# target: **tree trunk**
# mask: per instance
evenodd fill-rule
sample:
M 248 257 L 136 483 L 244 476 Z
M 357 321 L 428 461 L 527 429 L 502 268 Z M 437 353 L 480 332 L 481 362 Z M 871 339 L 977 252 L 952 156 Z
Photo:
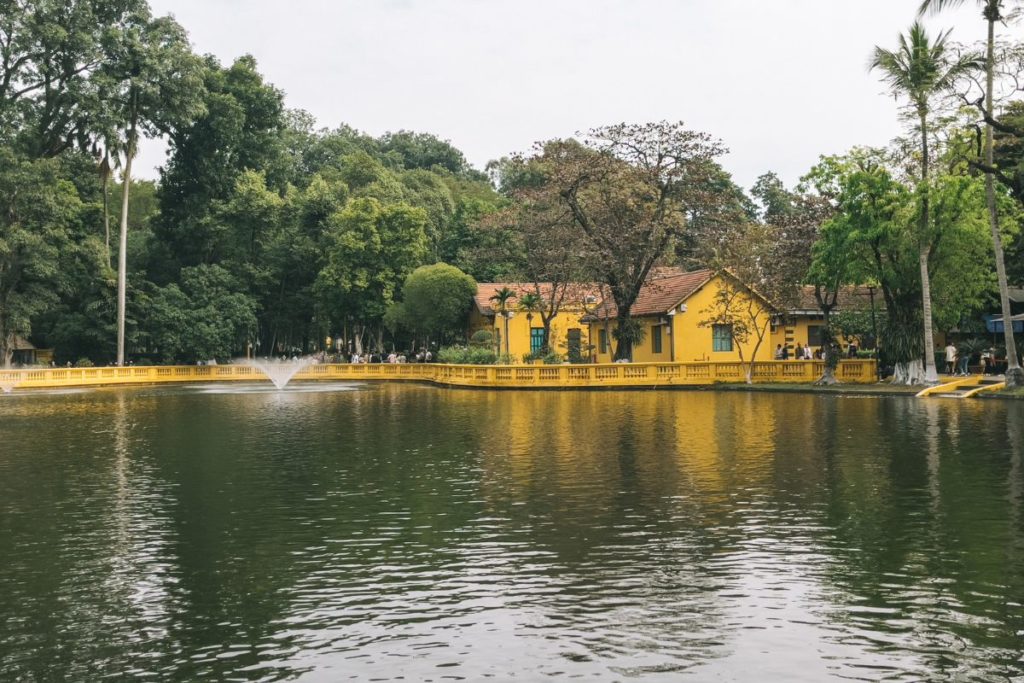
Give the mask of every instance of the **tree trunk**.
M 891 384 L 914 386 L 924 384 L 924 368 L 921 360 L 912 360 L 914 361 L 896 363 Z
M 106 258 L 108 267 L 111 267 L 110 233 L 109 210 L 109 181 L 110 169 L 105 156 L 105 169 L 103 177 L 102 189 L 103 193 L 103 211 L 105 235 Z
M 822 376 L 813 384 L 818 385 L 833 385 L 838 383 L 835 373 L 838 366 L 839 360 L 838 350 L 834 335 L 831 326 L 831 307 L 827 308 L 822 307 L 823 315 L 823 333 L 824 337 L 822 341 L 824 368 Z
M 1013 330 L 1012 317 L 999 223 L 993 173 L 985 173 L 986 201 L 995 259 L 1003 323 L 1007 362 L 1006 381 L 1007 388 L 1024 386 L 1024 372 L 1021 368 L 1017 356 Z M 986 82 L 985 105 L 986 119 L 991 120 L 993 115 L 994 75 L 995 16 L 989 14 L 986 61 Z M 985 163 L 989 168 L 993 168 L 993 127 L 986 121 L 984 143 Z
M 922 207 L 919 228 L 919 263 L 922 288 L 922 309 L 924 344 L 924 383 L 929 384 L 937 384 L 939 380 L 935 364 L 932 307 L 929 267 L 930 244 L 928 233 L 930 224 L 929 183 L 929 148 L 927 134 L 927 112 L 922 110 L 920 114 L 922 154 Z
M 353 328 L 354 338 L 354 350 L 356 355 L 363 356 L 363 334 L 364 332 L 362 324 L 355 324 Z
M 631 322 L 630 310 L 619 307 L 616 329 L 618 333 L 615 340 L 615 349 L 614 360 L 632 360 L 633 341 L 631 335 L 631 331 L 626 332 Z
M 509 324 L 509 320 L 507 316 L 503 312 L 502 316 L 504 321 L 505 351 L 505 356 L 510 356 Z
M 0 318 L 0 367 L 7 368 L 11 367 L 13 356 L 13 350 L 15 339 L 13 332 L 9 332 L 4 329 L 2 318 Z
M 131 171 L 136 142 L 136 127 L 133 121 L 129 131 L 122 190 L 122 203 L 120 227 L 117 303 L 117 356 L 116 363 L 119 367 L 124 365 L 125 357 L 126 288 L 127 268 L 127 244 L 129 201 L 131 178 Z

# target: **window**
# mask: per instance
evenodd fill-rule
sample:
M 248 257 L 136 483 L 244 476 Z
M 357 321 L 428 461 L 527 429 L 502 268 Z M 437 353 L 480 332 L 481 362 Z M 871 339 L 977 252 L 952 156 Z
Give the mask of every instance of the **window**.
M 713 338 L 713 352 L 731 352 L 733 348 L 732 324 L 716 324 L 712 326 Z
M 599 353 L 604 354 L 608 353 L 608 337 L 606 329 L 599 329 Z
M 824 326 L 820 325 L 808 325 L 808 346 L 822 346 L 822 334 Z
M 651 327 L 652 353 L 657 354 L 662 353 L 662 325 L 656 325 Z
M 541 350 L 543 343 L 544 332 L 543 328 L 531 328 L 530 333 L 530 349 L 531 353 L 536 354 Z

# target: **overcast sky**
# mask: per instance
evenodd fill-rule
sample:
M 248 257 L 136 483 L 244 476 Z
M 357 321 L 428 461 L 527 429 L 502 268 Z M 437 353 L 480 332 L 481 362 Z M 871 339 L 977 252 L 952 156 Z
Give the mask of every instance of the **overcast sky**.
M 896 103 L 866 66 L 873 45 L 895 47 L 898 34 L 912 23 L 919 0 L 321 0 L 149 0 L 156 14 L 172 13 L 187 30 L 197 51 L 216 55 L 224 64 L 245 53 L 254 55 L 265 78 L 285 92 L 287 107 L 309 110 L 326 128 L 345 123 L 374 135 L 400 129 L 430 132 L 451 141 L 479 169 L 489 160 L 529 148 L 534 141 L 573 134 L 576 130 L 625 121 L 677 120 L 721 138 L 731 152 L 722 161 L 738 183 L 748 188 L 759 174 L 774 169 L 791 185 L 823 154 L 840 153 L 855 145 L 883 145 L 900 133 Z M 927 20 L 933 30 L 952 27 L 954 40 L 971 41 L 982 38 L 984 25 L 974 1 Z M 149 144 L 140 163 L 152 178 L 165 157 L 162 144 Z

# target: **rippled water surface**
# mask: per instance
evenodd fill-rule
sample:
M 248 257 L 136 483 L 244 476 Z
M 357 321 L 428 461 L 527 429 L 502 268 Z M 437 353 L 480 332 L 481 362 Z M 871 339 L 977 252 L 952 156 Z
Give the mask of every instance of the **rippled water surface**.
M 122 389 L 0 396 L 0 680 L 91 680 L 132 677 L 153 680 L 468 681 L 878 680 L 1020 680 L 1024 671 L 1024 403 L 703 392 L 482 392 L 414 386 L 293 385 L 285 392 L 238 386 Z

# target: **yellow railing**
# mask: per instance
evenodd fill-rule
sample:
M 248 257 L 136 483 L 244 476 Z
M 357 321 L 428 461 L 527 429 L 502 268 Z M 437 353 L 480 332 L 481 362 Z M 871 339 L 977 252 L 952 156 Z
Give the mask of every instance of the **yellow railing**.
M 488 366 L 432 364 L 323 364 L 309 366 L 295 376 L 296 380 L 321 380 L 424 381 L 449 386 L 511 388 L 545 387 L 550 388 L 695 386 L 745 382 L 747 366 L 738 362 L 683 362 L 679 363 L 637 363 L 578 365 L 534 365 Z M 216 366 L 158 366 L 0 370 L 0 388 L 7 390 L 15 389 L 136 384 L 249 381 L 267 381 L 261 370 L 245 365 L 220 365 Z M 767 361 L 753 364 L 754 383 L 809 383 L 821 376 L 825 365 L 820 361 Z M 843 360 L 836 371 L 837 378 L 844 383 L 871 383 L 877 380 L 874 360 Z

